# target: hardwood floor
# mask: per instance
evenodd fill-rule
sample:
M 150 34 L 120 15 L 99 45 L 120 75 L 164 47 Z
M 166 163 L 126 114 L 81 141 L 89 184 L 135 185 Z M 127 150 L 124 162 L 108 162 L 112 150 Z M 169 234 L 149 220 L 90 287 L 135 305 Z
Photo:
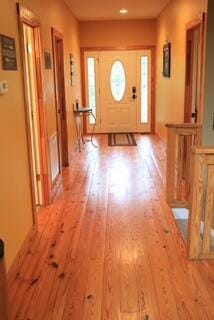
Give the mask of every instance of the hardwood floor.
M 54 203 L 39 214 L 38 221 L 38 228 L 25 244 L 9 275 L 9 290 L 12 319 L 27 320 L 156 320 L 214 319 L 214 261 L 187 261 L 184 244 L 165 201 L 165 162 L 166 158 L 165 147 L 158 137 L 153 135 L 136 135 L 137 147 L 107 147 L 107 135 L 96 136 L 98 150 L 87 144 L 83 152 L 77 155 L 71 167 L 64 171 L 63 190 Z

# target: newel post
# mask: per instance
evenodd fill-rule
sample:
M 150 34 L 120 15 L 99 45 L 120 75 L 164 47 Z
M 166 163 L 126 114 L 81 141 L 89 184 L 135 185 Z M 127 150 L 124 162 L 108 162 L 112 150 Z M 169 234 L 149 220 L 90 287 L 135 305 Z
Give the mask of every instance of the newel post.
M 5 320 L 10 320 L 9 313 L 8 294 L 7 285 L 7 281 L 5 264 L 4 253 L 4 244 L 2 240 L 0 238 L 0 319 Z

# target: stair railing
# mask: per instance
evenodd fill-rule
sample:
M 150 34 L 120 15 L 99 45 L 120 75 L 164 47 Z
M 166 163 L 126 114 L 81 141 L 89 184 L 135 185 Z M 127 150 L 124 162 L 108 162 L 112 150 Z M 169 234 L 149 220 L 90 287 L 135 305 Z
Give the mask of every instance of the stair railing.
M 167 124 L 166 127 L 168 128 L 167 141 L 167 161 L 166 184 L 166 198 L 167 202 L 170 207 L 189 207 L 190 187 L 190 161 L 191 147 L 196 146 L 201 144 L 201 132 L 202 126 L 199 124 Z
M 191 259 L 206 258 L 214 258 L 214 146 L 210 147 L 196 147 L 192 148 L 191 162 L 192 166 L 191 179 L 191 186 L 190 205 L 188 229 L 188 254 Z

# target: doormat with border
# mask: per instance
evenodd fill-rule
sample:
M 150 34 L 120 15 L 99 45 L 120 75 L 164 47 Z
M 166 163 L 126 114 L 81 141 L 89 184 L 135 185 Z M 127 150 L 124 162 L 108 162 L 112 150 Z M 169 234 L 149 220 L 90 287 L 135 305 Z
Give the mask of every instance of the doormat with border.
M 137 144 L 133 133 L 109 133 L 108 136 L 108 145 L 111 146 L 137 146 Z

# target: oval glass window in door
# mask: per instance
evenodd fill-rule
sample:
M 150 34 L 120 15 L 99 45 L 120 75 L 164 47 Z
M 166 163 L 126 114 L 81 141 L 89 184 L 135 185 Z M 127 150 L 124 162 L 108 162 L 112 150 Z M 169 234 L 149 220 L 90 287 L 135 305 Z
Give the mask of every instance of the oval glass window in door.
M 114 62 L 111 69 L 110 79 L 110 83 L 111 91 L 113 98 L 118 102 L 122 100 L 125 93 L 126 85 L 126 78 L 124 66 L 121 61 L 118 60 Z

